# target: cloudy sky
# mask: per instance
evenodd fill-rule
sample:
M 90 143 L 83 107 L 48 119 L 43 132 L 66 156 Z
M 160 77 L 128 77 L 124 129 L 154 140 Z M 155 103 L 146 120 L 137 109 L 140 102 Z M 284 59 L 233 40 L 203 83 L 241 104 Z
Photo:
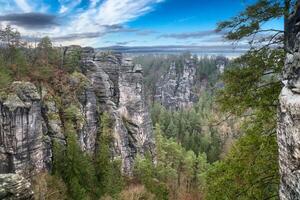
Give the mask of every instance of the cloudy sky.
M 47 35 L 51 37 L 57 45 L 79 44 L 85 46 L 103 47 L 116 45 L 129 46 L 182 45 L 199 46 L 218 46 L 227 45 L 222 38 L 222 34 L 216 34 L 214 30 L 218 21 L 227 19 L 237 14 L 249 4 L 256 0 L 0 0 L 0 24 L 2 27 L 9 24 L 17 28 L 26 39 L 38 38 Z M 272 22 L 267 25 L 273 27 L 280 28 L 281 24 L 280 20 Z

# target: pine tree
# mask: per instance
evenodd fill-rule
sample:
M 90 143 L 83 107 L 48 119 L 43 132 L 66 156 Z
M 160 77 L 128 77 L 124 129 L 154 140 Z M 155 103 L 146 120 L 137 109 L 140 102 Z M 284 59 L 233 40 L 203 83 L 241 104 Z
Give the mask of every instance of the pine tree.
M 115 197 L 120 193 L 123 188 L 124 184 L 123 178 L 121 172 L 121 162 L 118 160 L 112 160 L 112 154 L 110 149 L 112 142 L 112 128 L 111 130 L 112 125 L 110 117 L 107 113 L 103 113 L 101 117 L 101 130 L 100 135 L 98 141 L 98 149 L 96 153 L 95 163 L 96 175 L 99 191 L 98 191 L 100 196 L 105 195 L 109 195 Z
M 218 102 L 222 111 L 230 113 L 240 118 L 243 123 L 242 131 L 244 136 L 239 139 L 237 143 L 223 161 L 218 162 L 209 170 L 207 178 L 207 199 L 278 199 L 279 172 L 278 171 L 276 137 L 276 111 L 278 104 L 278 96 L 281 89 L 281 84 L 278 78 L 284 64 L 284 60 L 286 48 L 286 30 L 264 29 L 263 24 L 271 20 L 283 17 L 287 19 L 295 2 L 290 0 L 260 0 L 248 7 L 242 13 L 231 20 L 220 23 L 218 29 L 224 31 L 228 31 L 226 38 L 230 40 L 237 41 L 255 35 L 261 33 L 266 33 L 261 40 L 252 40 L 252 44 L 258 41 L 260 43 L 259 47 L 254 45 L 250 51 L 234 62 L 232 68 L 228 70 L 224 73 L 223 79 L 225 86 L 218 95 Z
M 69 195 L 72 199 L 76 200 L 96 198 L 96 192 L 96 187 L 95 172 L 93 164 L 89 156 L 82 151 L 79 145 L 76 137 L 76 133 L 71 122 L 67 120 L 66 129 L 66 147 L 59 143 L 54 140 L 53 163 L 53 173 L 54 175 L 62 178 L 67 186 Z
M 95 185 L 95 174 L 93 166 L 91 161 L 89 157 L 83 153 L 78 144 L 75 134 L 71 132 L 68 132 L 67 140 L 66 157 L 66 168 L 64 172 L 64 179 L 67 183 L 70 194 L 74 199 L 86 199 L 89 197 L 94 195 Z
M 237 41 L 249 37 L 254 36 L 251 42 L 252 44 L 261 43 L 265 44 L 265 47 L 269 47 L 275 44 L 283 44 L 286 48 L 286 36 L 287 32 L 286 31 L 288 18 L 290 14 L 293 10 L 294 5 L 296 4 L 296 0 L 259 0 L 253 4 L 249 6 L 242 12 L 237 16 L 233 17 L 231 20 L 220 22 L 217 29 L 219 31 L 224 31 L 228 32 L 225 37 L 230 40 Z M 278 18 L 284 18 L 284 30 L 276 29 L 265 29 L 263 25 L 265 23 Z M 255 36 L 259 35 L 261 38 L 257 40 Z
M 173 120 L 171 119 L 169 124 L 165 132 L 167 137 L 170 138 L 176 138 L 176 137 L 178 133 L 177 128 L 173 122 Z

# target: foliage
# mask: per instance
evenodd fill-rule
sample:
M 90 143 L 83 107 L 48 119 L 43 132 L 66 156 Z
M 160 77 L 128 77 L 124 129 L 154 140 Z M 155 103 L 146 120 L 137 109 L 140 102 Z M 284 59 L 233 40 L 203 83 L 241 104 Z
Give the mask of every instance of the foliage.
M 264 27 L 265 23 L 275 19 L 285 18 L 285 27 L 286 25 L 288 16 L 292 10 L 293 6 L 297 2 L 294 0 L 259 0 L 253 4 L 249 6 L 242 12 L 238 15 L 227 21 L 219 22 L 217 30 L 227 32 L 226 37 L 227 39 L 236 41 L 239 40 L 252 37 L 251 43 L 257 42 L 257 44 L 262 43 L 267 47 L 274 45 L 282 45 L 284 41 L 284 35 L 285 31 L 278 29 L 269 29 Z M 257 41 L 255 41 L 256 36 L 261 38 Z
M 32 47 L 21 40 L 21 36 L 19 32 L 7 25 L 4 29 L 0 29 L 0 62 L 1 60 L 0 70 L 3 75 L 3 86 L 1 83 L 1 88 L 5 88 L 11 82 L 15 80 L 22 81 L 30 81 L 36 84 L 40 90 L 42 85 L 53 89 L 57 88 L 58 81 L 66 79 L 69 73 L 73 72 L 75 69 L 70 70 L 67 64 L 72 65 L 77 69 L 79 61 L 79 59 L 73 59 L 73 55 L 67 56 L 66 60 L 69 61 L 63 66 L 63 56 L 60 48 L 54 48 L 48 36 L 41 39 L 35 48 Z
M 112 154 L 110 150 L 111 145 L 112 141 L 112 129 L 111 131 L 112 124 L 110 119 L 107 113 L 103 113 L 101 117 L 102 130 L 101 131 L 98 143 L 99 147 L 96 153 L 95 165 L 96 171 L 96 176 L 100 193 L 102 195 L 109 195 L 115 198 L 122 190 L 124 186 L 124 181 L 120 170 L 121 166 L 120 160 L 112 160 Z
M 78 71 L 80 67 L 81 50 L 76 48 L 66 55 L 64 55 L 63 65 L 64 69 L 70 73 L 71 73 L 77 70 Z
M 66 186 L 62 180 L 58 177 L 54 175 L 50 175 L 47 173 L 40 173 L 35 176 L 32 181 L 35 199 L 55 200 L 59 199 L 62 200 L 67 200 L 67 190 Z
M 121 193 L 119 199 L 122 200 L 155 200 L 155 196 L 146 190 L 144 186 L 140 185 L 133 185 L 128 187 L 124 190 Z
M 166 185 L 163 183 L 161 183 L 157 180 L 155 172 L 156 172 L 155 167 L 151 159 L 149 158 L 143 158 L 139 155 L 136 159 L 135 170 L 135 176 L 139 178 L 143 185 L 145 185 L 146 189 L 155 195 L 157 199 L 167 200 L 168 198 L 168 191 Z
M 4 66 L 2 66 L 2 62 L 0 59 L 0 87 L 3 88 L 7 88 L 12 82 L 12 72 Z
M 94 196 L 96 196 L 95 173 L 90 157 L 83 152 L 81 150 L 77 142 L 76 136 L 71 127 L 68 127 L 67 146 L 66 148 L 60 144 L 56 143 L 54 150 L 54 164 L 53 173 L 63 179 L 67 186 L 69 195 L 74 199 L 89 199 Z
M 278 156 L 275 133 L 276 133 L 276 111 L 278 103 L 278 98 L 281 88 L 278 76 L 283 66 L 284 54 L 283 50 L 277 49 L 264 49 L 262 52 L 251 51 L 235 61 L 232 68 L 224 73 L 223 80 L 226 86 L 218 93 L 218 102 L 222 110 L 243 118 L 243 125 L 242 129 L 244 136 L 240 138 L 227 157 L 213 166 L 207 177 L 207 199 L 261 199 L 265 198 L 278 199 L 278 190 L 279 178 L 277 158 Z
M 243 124 L 242 130 L 245 135 L 239 139 L 225 159 L 214 164 L 207 174 L 207 199 L 278 199 L 279 174 L 278 169 L 278 156 L 276 139 L 275 135 L 276 131 L 276 111 L 278 104 L 278 98 L 281 88 L 281 84 L 279 80 L 279 76 L 284 64 L 285 51 L 282 47 L 284 40 L 284 31 L 276 30 L 272 30 L 273 36 L 262 38 L 268 43 L 262 47 L 252 49 L 242 57 L 237 59 L 233 64 L 232 68 L 225 72 L 223 78 L 225 87 L 219 92 L 217 101 L 223 111 L 242 118 Z M 293 2 L 288 0 L 284 1 L 275 1 L 259 0 L 239 15 L 231 20 L 219 24 L 219 30 L 229 31 L 226 37 L 231 40 L 239 40 L 250 36 L 254 36 L 258 33 L 271 31 L 262 29 L 262 24 L 273 19 L 288 15 Z M 270 47 L 275 43 L 279 48 Z
M 208 82 L 210 87 L 212 88 L 218 80 L 220 75 L 217 66 L 221 60 L 222 64 L 228 65 L 229 61 L 227 58 L 221 56 L 211 57 L 203 56 L 205 57 L 198 58 L 194 58 L 197 67 L 196 74 L 196 79 L 198 80 L 202 80 L 206 79 Z
M 222 161 L 215 163 L 213 167 L 208 171 L 207 178 L 207 191 L 208 191 L 206 199 L 211 200 L 252 199 L 278 199 L 278 189 L 279 179 L 277 157 L 277 148 L 276 138 L 261 134 L 256 132 L 256 130 L 248 130 L 245 136 L 242 137 L 232 149 L 228 156 Z
M 69 196 L 73 199 L 93 199 L 109 195 L 114 198 L 116 198 L 123 188 L 124 183 L 122 175 L 120 170 L 121 164 L 119 160 L 111 160 L 110 145 L 112 141 L 111 123 L 108 116 L 105 112 L 101 118 L 102 130 L 99 138 L 98 147 L 94 160 L 94 162 L 90 156 L 83 152 L 78 144 L 76 137 L 76 128 L 78 121 L 76 120 L 77 110 L 70 107 L 66 114 L 66 122 L 65 126 L 67 134 L 67 147 L 54 140 L 54 148 L 53 171 L 54 175 L 62 178 L 67 186 Z
M 186 109 L 175 111 L 169 111 L 160 105 L 155 103 L 154 104 L 151 110 L 152 122 L 160 124 L 165 137 L 175 139 L 179 143 L 187 150 L 191 150 L 197 155 L 201 153 L 206 153 L 208 157 L 208 161 L 211 162 L 218 160 L 221 149 L 221 142 L 218 131 L 215 127 L 212 126 L 213 121 L 212 118 L 212 114 L 214 109 L 212 105 L 213 105 L 212 95 L 208 92 L 202 94 L 198 102 L 194 107 L 190 109 Z
M 205 184 L 204 175 L 209 167 L 205 153 L 196 156 L 193 151 L 187 151 L 183 148 L 174 140 L 165 138 L 165 137 L 158 123 L 155 129 L 157 158 L 155 166 L 150 158 L 138 156 L 136 160 L 135 171 L 135 175 L 145 186 L 147 190 L 156 195 L 156 199 L 181 199 L 181 195 L 190 193 L 197 196 Z
M 223 80 L 225 84 L 225 88 L 218 93 L 218 101 L 220 104 L 223 111 L 229 111 L 240 116 L 245 113 L 250 109 L 254 112 L 259 112 L 259 111 L 267 113 L 272 112 L 276 112 L 276 107 L 278 103 L 278 95 L 281 89 L 281 84 L 278 78 L 284 64 L 284 57 L 285 55 L 283 51 L 279 49 L 265 49 L 259 52 L 255 51 L 251 51 L 235 61 L 234 67 L 224 73 Z

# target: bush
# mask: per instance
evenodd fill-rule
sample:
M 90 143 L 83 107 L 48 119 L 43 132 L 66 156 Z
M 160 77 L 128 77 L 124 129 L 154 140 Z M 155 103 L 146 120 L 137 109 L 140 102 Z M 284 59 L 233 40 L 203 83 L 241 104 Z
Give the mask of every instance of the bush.
M 36 175 L 33 180 L 33 187 L 35 198 L 36 199 L 55 200 L 65 200 L 69 199 L 67 195 L 67 188 L 63 181 L 63 180 L 56 176 L 49 175 L 48 173 L 41 173 L 37 175 Z
M 156 200 L 155 195 L 146 190 L 146 188 L 142 185 L 132 185 L 130 186 L 121 192 L 119 199 L 120 200 Z

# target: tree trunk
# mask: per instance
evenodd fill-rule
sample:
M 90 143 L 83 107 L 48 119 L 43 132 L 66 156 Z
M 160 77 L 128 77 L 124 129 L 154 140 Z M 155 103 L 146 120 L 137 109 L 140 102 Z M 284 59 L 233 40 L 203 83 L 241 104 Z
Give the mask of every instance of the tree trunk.
M 284 3 L 284 48 L 287 53 L 288 49 L 287 50 L 288 43 L 288 33 L 287 35 L 288 27 L 288 23 L 289 19 L 288 21 L 290 15 L 291 1 L 292 0 L 285 0 Z

